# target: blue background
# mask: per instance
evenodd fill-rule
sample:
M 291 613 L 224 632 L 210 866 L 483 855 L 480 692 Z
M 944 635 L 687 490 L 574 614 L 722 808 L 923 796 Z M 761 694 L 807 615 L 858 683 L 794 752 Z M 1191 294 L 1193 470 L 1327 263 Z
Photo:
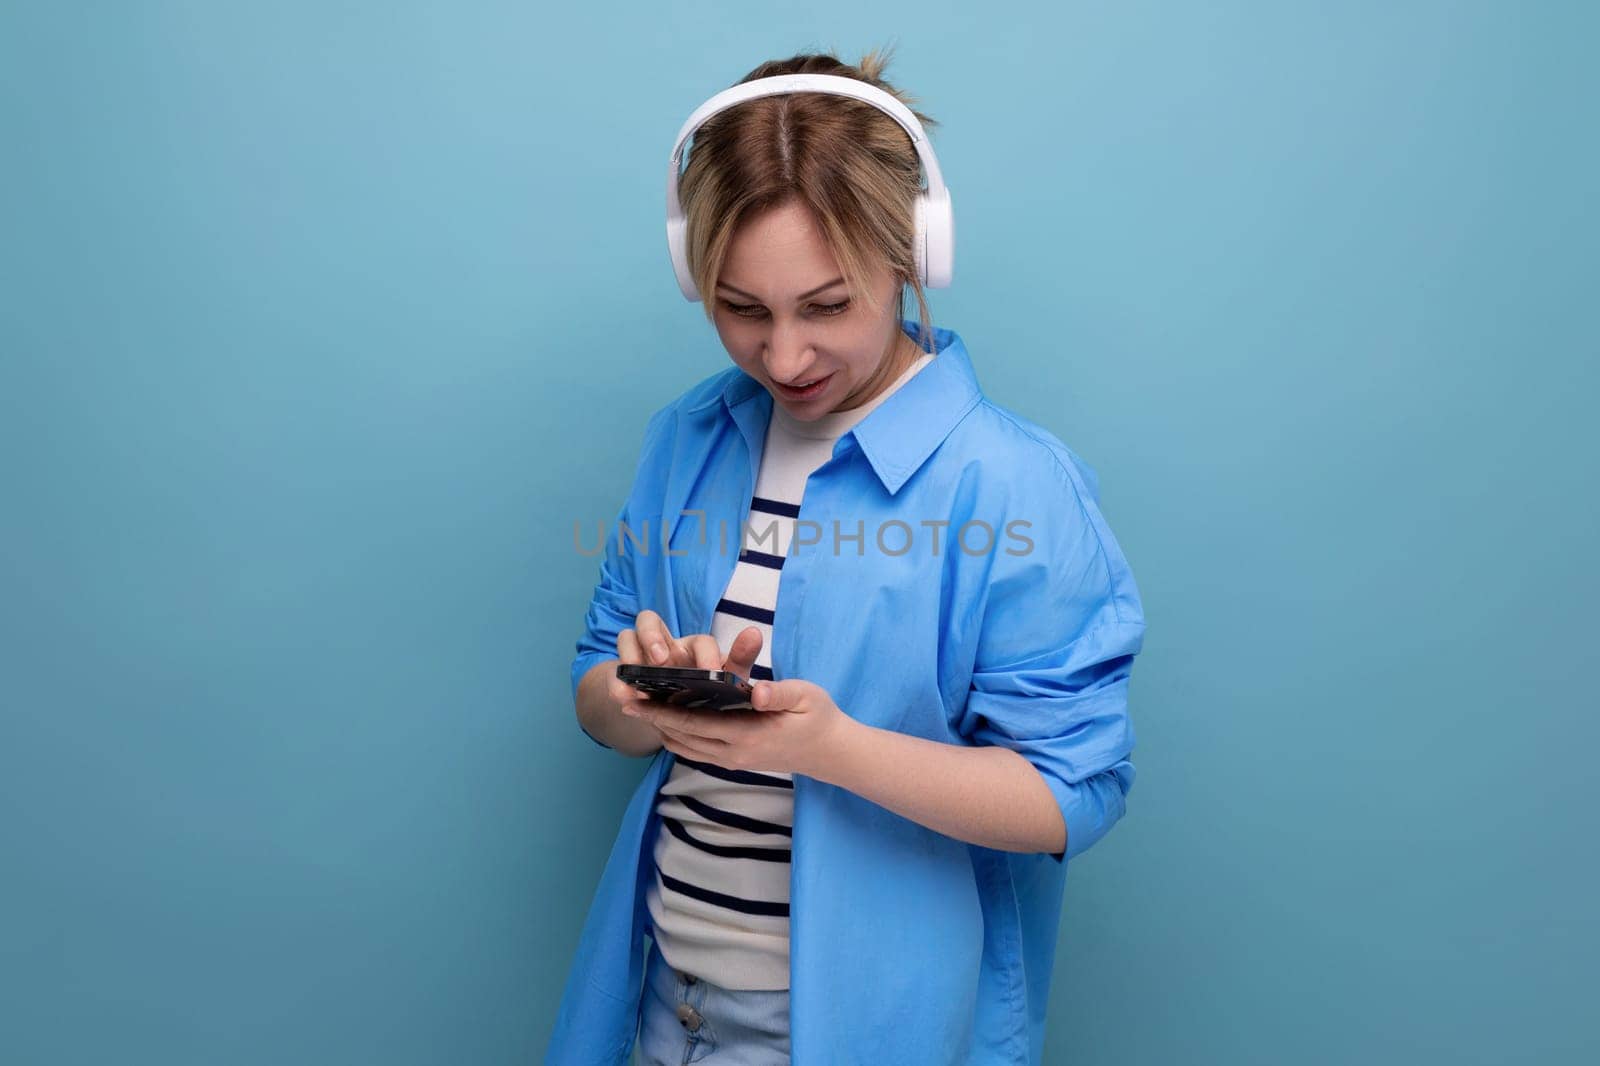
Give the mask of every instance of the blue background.
M 1139 578 L 1151 630 L 1132 685 L 1139 777 L 1125 821 L 1070 873 L 1046 1060 L 1082 1064 L 1578 1061 L 1596 1056 L 1595 654 L 1596 141 L 1595 6 L 1581 3 L 1262 3 L 1246 3 L 654 5 L 7 3 L 0 15 L 0 856 L 0 1059 L 8 1063 L 526 1063 L 541 1056 L 581 923 L 625 801 L 645 765 L 595 748 L 576 727 L 566 676 L 597 564 L 573 549 L 573 523 L 610 521 L 629 482 L 646 415 L 728 358 L 667 267 L 662 186 L 672 135 L 695 105 L 766 58 L 835 46 L 846 60 L 893 40 L 891 77 L 930 111 L 957 218 L 956 286 L 931 293 L 936 322 L 962 334 L 990 397 L 1052 429 L 1100 472 L 1103 507 Z

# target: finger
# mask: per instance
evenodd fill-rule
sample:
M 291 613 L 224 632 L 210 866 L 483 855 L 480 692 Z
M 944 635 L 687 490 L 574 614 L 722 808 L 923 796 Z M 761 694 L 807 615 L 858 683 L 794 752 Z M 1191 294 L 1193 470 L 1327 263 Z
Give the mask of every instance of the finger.
M 646 662 L 657 665 L 667 665 L 672 661 L 675 642 L 664 621 L 658 613 L 646 608 L 636 615 L 635 626 L 639 635 L 641 645 L 646 655 Z
M 692 667 L 694 663 L 694 653 L 687 637 L 673 637 L 668 630 L 663 638 L 667 653 L 665 660 L 656 664 L 677 667 Z
M 701 744 L 724 744 L 729 742 L 728 727 L 731 723 L 724 721 L 722 716 L 715 712 L 696 712 L 650 700 L 643 708 L 646 718 L 659 729 L 688 737 Z
M 668 705 L 644 697 L 639 691 L 630 689 L 631 695 L 619 699 L 618 704 L 624 714 L 655 726 L 659 732 L 660 727 L 655 720 L 655 713 Z
M 763 643 L 762 632 L 757 626 L 747 626 L 734 639 L 722 668 L 747 679 L 758 656 Z
M 607 681 L 606 688 L 608 696 L 619 705 L 625 701 L 641 698 L 641 692 L 631 684 L 618 678 L 613 670 Z
M 644 698 L 638 691 L 630 688 L 630 694 L 619 699 L 618 704 L 623 713 L 631 717 L 637 717 L 643 720 L 650 720 L 649 712 L 659 704 Z
M 696 634 L 683 639 L 689 647 L 693 665 L 699 669 L 717 670 L 722 668 L 723 657 L 714 637 L 709 634 Z
M 719 761 L 727 757 L 721 752 L 709 749 L 692 739 L 662 731 L 663 747 L 677 756 L 702 762 L 720 765 Z
M 728 742 L 715 737 L 701 735 L 690 729 L 678 728 L 652 723 L 658 731 L 664 735 L 670 735 L 685 743 L 689 743 L 707 750 L 713 750 L 727 746 Z
M 669 738 L 679 745 L 693 749 L 706 755 L 725 760 L 729 746 L 728 742 L 712 737 L 706 737 L 681 729 L 665 728 L 656 724 L 655 729 L 664 739 Z
M 617 642 L 618 664 L 640 664 L 642 660 L 639 642 L 635 629 L 624 629 L 619 633 Z M 607 694 L 616 702 L 637 695 L 637 690 L 631 685 L 617 678 L 614 667 L 607 682 Z
M 694 653 L 688 638 L 669 637 L 668 641 L 669 651 L 669 658 L 668 665 L 683 667 L 693 667 L 695 663 Z

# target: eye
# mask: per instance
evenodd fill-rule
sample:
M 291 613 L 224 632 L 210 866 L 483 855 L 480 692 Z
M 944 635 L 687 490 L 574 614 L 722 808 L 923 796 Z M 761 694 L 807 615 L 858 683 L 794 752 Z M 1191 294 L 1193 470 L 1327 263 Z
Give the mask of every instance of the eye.
M 754 305 L 736 304 L 726 300 L 721 300 L 722 305 L 730 312 L 741 317 L 757 318 L 765 316 L 767 310 L 760 305 Z M 850 303 L 848 299 L 837 303 L 824 305 L 812 305 L 813 310 L 822 317 L 831 317 L 841 314 L 848 309 Z

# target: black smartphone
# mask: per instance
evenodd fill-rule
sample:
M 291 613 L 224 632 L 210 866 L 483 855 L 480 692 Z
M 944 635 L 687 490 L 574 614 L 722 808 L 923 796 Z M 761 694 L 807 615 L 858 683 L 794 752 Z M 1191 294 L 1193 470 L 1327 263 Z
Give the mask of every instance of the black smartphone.
M 717 711 L 739 709 L 753 709 L 750 699 L 753 689 L 749 681 L 729 671 L 622 663 L 617 666 L 617 677 L 632 686 L 648 699 L 686 708 Z

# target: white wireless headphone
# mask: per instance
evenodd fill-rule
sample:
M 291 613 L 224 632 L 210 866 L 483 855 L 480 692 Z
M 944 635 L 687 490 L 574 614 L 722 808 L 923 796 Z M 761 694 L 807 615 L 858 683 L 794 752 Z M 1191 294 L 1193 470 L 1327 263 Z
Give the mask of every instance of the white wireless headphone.
M 916 197 L 914 246 L 917 270 L 924 288 L 948 288 L 952 279 L 954 231 L 950 192 L 943 182 L 941 170 L 923 127 L 908 107 L 887 92 L 853 77 L 819 74 L 792 74 L 762 78 L 736 85 L 713 96 L 694 111 L 679 132 L 672 151 L 667 182 L 667 233 L 669 250 L 677 280 L 685 298 L 693 302 L 701 299 L 689 268 L 686 247 L 686 222 L 678 190 L 683 149 L 691 134 L 711 116 L 747 100 L 765 96 L 799 92 L 817 92 L 852 97 L 874 105 L 894 118 L 907 132 L 920 158 L 929 186 Z

